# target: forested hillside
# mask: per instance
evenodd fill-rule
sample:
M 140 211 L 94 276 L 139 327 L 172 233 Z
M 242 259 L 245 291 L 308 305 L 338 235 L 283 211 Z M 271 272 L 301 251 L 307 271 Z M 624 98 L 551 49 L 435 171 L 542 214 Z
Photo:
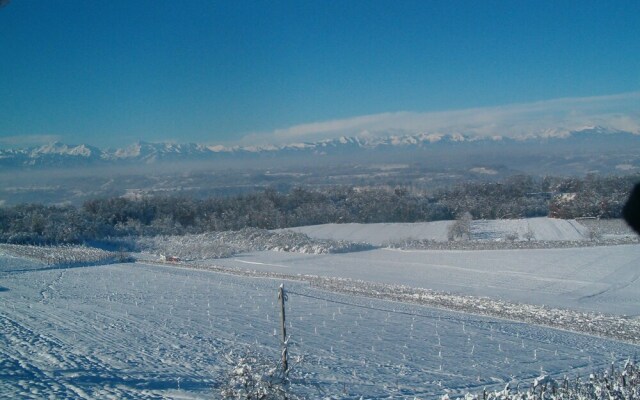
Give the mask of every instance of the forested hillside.
M 419 192 L 403 187 L 329 187 L 322 189 L 296 188 L 284 194 L 271 189 L 251 194 L 231 197 L 215 197 L 202 200 L 182 197 L 147 196 L 138 198 L 121 197 L 89 200 L 80 207 L 25 204 L 0 209 L 0 241 L 11 243 L 51 244 L 60 243 L 75 243 L 131 235 L 179 234 L 234 230 L 250 227 L 270 229 L 329 223 L 417 222 L 453 219 L 467 212 L 475 219 L 504 219 L 546 216 L 561 218 L 593 217 L 600 218 L 617 218 L 633 184 L 640 179 L 638 175 L 622 177 L 604 177 L 589 175 L 584 178 L 535 178 L 527 176 L 515 176 L 498 183 L 464 183 L 451 188 L 429 192 Z

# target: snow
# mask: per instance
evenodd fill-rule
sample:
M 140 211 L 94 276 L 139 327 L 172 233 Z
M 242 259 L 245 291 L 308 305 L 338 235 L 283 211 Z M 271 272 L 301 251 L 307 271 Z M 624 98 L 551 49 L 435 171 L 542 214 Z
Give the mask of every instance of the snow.
M 193 235 L 144 237 L 131 239 L 139 250 L 152 254 L 176 256 L 184 260 L 199 260 L 230 257 L 237 253 L 258 250 L 264 250 L 319 254 L 331 253 L 352 252 L 373 249 L 371 245 L 364 243 L 355 243 L 331 240 L 313 239 L 304 234 L 287 230 L 273 231 L 254 228 L 246 228 L 238 231 L 217 232 Z
M 287 239 L 306 245 L 308 238 L 284 232 L 272 234 L 254 231 L 222 234 L 220 243 L 245 251 L 225 259 L 210 259 L 212 237 L 157 238 L 155 245 L 177 252 L 181 248 L 202 253 L 173 265 L 154 264 L 155 257 L 139 253 L 133 255 L 148 262 L 116 263 L 120 255 L 84 247 L 42 248 L 3 245 L 0 254 L 0 397 L 33 399 L 48 398 L 107 398 L 130 399 L 181 398 L 198 399 L 221 398 L 223 393 L 237 393 L 247 381 L 264 382 L 278 369 L 281 352 L 278 288 L 283 283 L 287 296 L 286 307 L 291 398 L 428 398 L 457 397 L 469 392 L 479 395 L 487 388 L 489 398 L 503 398 L 505 385 L 529 387 L 539 376 L 548 381 L 589 376 L 634 358 L 639 350 L 640 244 L 612 246 L 507 250 L 414 250 L 383 248 L 343 253 L 282 251 Z M 447 222 L 423 224 L 328 225 L 295 229 L 319 240 L 365 241 L 380 245 L 398 237 L 446 241 Z M 471 231 L 476 241 L 496 241 L 511 231 L 551 241 L 582 240 L 598 223 L 541 219 L 510 221 L 475 221 Z M 601 225 L 603 235 L 625 236 L 625 230 L 617 223 Z
M 206 146 L 207 149 L 215 153 L 225 152 L 229 152 L 230 150 L 224 146 L 220 145 L 212 145 L 210 146 Z
M 292 230 L 306 234 L 312 238 L 323 239 L 343 240 L 355 242 L 366 242 L 376 245 L 382 245 L 409 239 L 414 240 L 430 240 L 446 242 L 448 227 L 454 222 L 450 221 L 437 221 L 435 222 L 413 223 L 394 223 L 360 224 L 355 223 L 341 224 L 330 224 L 290 228 Z M 568 241 L 583 240 L 587 238 L 589 230 L 577 221 L 573 220 L 565 220 L 542 217 L 538 218 L 503 220 L 476 220 L 472 222 L 472 240 L 489 240 L 504 239 L 514 232 L 520 239 L 524 239 L 527 232 L 532 231 L 536 240 L 549 241 Z
M 45 263 L 51 268 L 55 268 L 59 265 L 69 266 L 73 267 L 105 264 L 126 261 L 127 255 L 86 246 L 78 245 L 48 246 L 28 246 L 8 244 L 0 244 L 0 255 L 4 253 L 11 255 Z
M 499 172 L 494 169 L 483 167 L 475 167 L 470 169 L 470 172 L 481 174 L 492 175 L 497 175 L 498 173 Z
M 374 245 L 382 245 L 393 240 L 408 239 L 425 239 L 441 241 L 447 241 L 447 230 L 452 221 L 436 221 L 438 222 L 418 223 L 387 223 L 365 224 L 354 223 L 340 224 L 330 224 L 288 228 L 291 230 L 305 234 L 313 238 L 329 240 L 346 240 L 354 242 L 363 242 L 370 243 Z
M 569 241 L 582 240 L 586 239 L 589 230 L 574 220 L 569 220 L 555 219 L 543 217 L 543 218 L 518 219 L 510 220 L 480 220 L 472 222 L 471 230 L 473 239 L 486 239 L 493 240 L 506 237 L 510 233 L 518 234 L 518 238 L 523 238 L 528 231 L 532 232 L 535 240 L 552 241 Z
M 217 398 L 236 366 L 228 360 L 247 354 L 259 354 L 277 364 L 280 342 L 278 333 L 277 290 L 281 280 L 251 278 L 177 267 L 139 264 L 116 264 L 80 268 L 38 269 L 39 263 L 5 256 L 0 257 L 0 282 L 4 290 L 0 292 L 0 330 L 4 339 L 0 348 L 0 394 L 12 398 Z M 437 398 L 446 393 L 453 395 L 489 387 L 501 388 L 510 381 L 529 382 L 541 374 L 582 376 L 607 367 L 613 361 L 620 363 L 638 350 L 637 346 L 530 325 L 443 311 L 414 305 L 343 295 L 315 289 L 303 282 L 285 282 L 289 352 L 292 364 L 290 391 L 304 398 Z
M 280 255 L 269 253 L 249 253 L 235 259 L 244 260 L 259 258 L 264 262 L 289 266 L 291 270 L 299 273 L 341 277 L 391 284 L 398 284 L 456 293 L 490 297 L 509 301 L 633 316 L 639 316 L 638 303 L 640 296 L 640 245 L 612 246 L 470 251 L 462 250 L 423 250 L 377 249 L 369 252 L 336 255 L 329 258 L 312 256 Z M 536 244 L 540 241 L 575 244 L 586 240 L 590 230 L 597 230 L 606 238 L 635 238 L 633 233 L 621 220 L 563 220 L 547 218 L 533 218 L 512 220 L 472 221 L 472 243 L 501 243 L 501 239 L 515 233 L 524 244 Z M 445 242 L 449 221 L 413 224 L 334 224 L 294 228 L 313 238 L 366 241 L 375 244 L 400 242 L 402 238 L 426 239 Z M 535 241 L 525 242 L 522 238 L 529 231 Z M 220 265 L 234 266 L 234 260 L 221 260 Z
M 615 166 L 616 169 L 622 171 L 630 171 L 636 169 L 637 167 L 631 164 L 630 164 L 624 163 L 626 164 L 619 164 Z
M 390 284 L 396 284 L 469 295 L 483 296 L 515 302 L 634 316 L 639 316 L 638 301 L 640 294 L 640 245 L 625 245 L 578 248 L 468 251 L 379 249 L 363 252 L 326 255 L 316 255 L 267 252 L 253 252 L 237 255 L 232 259 L 216 259 L 216 264 L 231 267 L 243 267 L 242 262 L 263 262 L 252 266 L 255 270 L 279 272 L 284 266 L 293 273 L 345 278 Z

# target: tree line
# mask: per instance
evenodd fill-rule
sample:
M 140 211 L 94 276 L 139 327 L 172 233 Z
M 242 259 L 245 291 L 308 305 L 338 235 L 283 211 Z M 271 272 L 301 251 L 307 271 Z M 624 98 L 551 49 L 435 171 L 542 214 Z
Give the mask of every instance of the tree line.
M 591 175 L 581 178 L 533 177 L 520 175 L 511 177 L 501 182 L 468 182 L 430 192 L 416 191 L 403 187 L 358 187 L 296 188 L 285 193 L 269 189 L 254 193 L 235 196 L 198 199 L 185 197 L 145 196 L 138 198 L 115 197 L 89 200 L 80 207 L 36 204 L 24 204 L 0 208 L 0 242 L 27 244 L 77 243 L 133 235 L 175 235 L 216 231 L 236 230 L 248 227 L 271 229 L 330 223 L 419 222 L 454 219 L 468 213 L 473 219 L 507 219 L 546 216 L 561 218 L 594 217 L 599 218 L 617 218 L 621 216 L 622 207 L 634 183 L 640 180 L 640 175 L 606 177 Z

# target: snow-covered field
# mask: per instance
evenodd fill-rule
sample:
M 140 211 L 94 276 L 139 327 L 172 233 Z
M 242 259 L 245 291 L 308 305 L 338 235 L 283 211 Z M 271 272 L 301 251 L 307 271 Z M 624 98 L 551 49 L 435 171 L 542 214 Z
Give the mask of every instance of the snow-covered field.
M 385 248 L 359 253 L 336 254 L 331 256 L 256 252 L 241 254 L 217 263 L 229 267 L 246 267 L 248 263 L 254 269 L 289 273 L 339 277 L 384 283 L 406 285 L 467 295 L 485 296 L 508 301 L 625 315 L 636 317 L 640 315 L 640 244 L 616 246 L 481 250 L 425 250 Z M 605 221 L 588 220 L 584 221 L 533 218 L 520 220 L 472 221 L 473 242 L 504 238 L 510 233 L 531 232 L 537 241 L 566 241 L 575 246 L 581 243 L 588 246 L 592 243 L 587 238 L 589 230 L 597 230 L 604 239 L 629 238 L 635 240 L 635 235 L 621 220 Z M 403 238 L 426 239 L 445 241 L 448 221 L 412 224 L 335 224 L 295 228 L 311 237 L 327 239 L 331 238 L 349 241 L 366 241 L 377 244 L 399 241 Z
M 503 220 L 474 220 L 471 224 L 471 239 L 501 241 L 511 236 L 521 240 L 531 239 L 541 241 L 576 241 L 589 239 L 589 233 L 593 230 L 597 231 L 605 237 L 627 237 L 635 235 L 621 220 L 607 221 L 581 221 L 544 218 L 538 218 Z M 438 221 L 419 223 L 339 224 L 330 224 L 290 228 L 294 231 L 304 233 L 313 238 L 365 242 L 375 245 L 380 245 L 407 240 L 430 240 L 443 242 L 447 241 L 447 233 L 452 221 Z
M 459 304 L 484 307 L 499 299 L 536 305 L 521 310 L 544 310 L 539 305 L 585 310 L 590 314 L 548 312 L 587 325 L 591 323 L 583 317 L 598 312 L 638 316 L 640 300 L 640 245 L 556 249 L 463 251 L 378 249 L 344 254 L 305 254 L 277 251 L 259 251 L 240 254 L 228 259 L 200 260 L 182 265 L 131 263 L 88 266 L 80 263 L 49 265 L 43 261 L 0 255 L 0 398 L 218 398 L 243 355 L 254 355 L 276 366 L 280 353 L 277 289 L 283 281 L 289 298 L 286 304 L 287 329 L 290 336 L 291 392 L 303 398 L 430 398 L 503 388 L 506 383 L 528 387 L 538 375 L 584 377 L 636 357 L 640 346 L 522 322 L 431 308 L 399 300 L 406 287 L 450 291 Z M 325 239 L 375 242 L 369 238 L 388 241 L 377 225 L 356 235 L 333 236 Z M 541 218 L 534 233 L 549 240 L 562 240 L 572 231 L 568 228 L 556 235 Z M 489 222 L 484 232 L 521 229 L 497 222 L 494 230 Z M 232 269 L 233 274 L 195 268 L 215 265 Z M 385 231 L 406 232 L 406 227 L 389 225 Z M 466 295 L 489 296 L 477 301 Z M 636 326 L 632 319 L 624 327 Z M 315 280 L 301 274 L 318 276 Z
M 438 221 L 436 222 L 414 223 L 387 223 L 365 224 L 354 223 L 340 224 L 330 224 L 296 227 L 287 229 L 306 234 L 311 237 L 321 239 L 346 240 L 357 242 L 366 242 L 375 245 L 381 245 L 393 241 L 407 239 L 424 239 L 442 241 L 446 241 L 448 228 L 452 223 L 452 221 Z
M 0 257 L 0 328 L 3 340 L 0 350 L 0 393 L 8 398 L 217 398 L 237 356 L 256 353 L 275 361 L 279 355 L 277 292 L 279 281 L 234 276 L 177 267 L 137 264 L 116 264 L 88 267 L 49 269 L 21 258 Z M 583 376 L 635 355 L 636 346 L 531 325 L 436 310 L 413 305 L 340 295 L 314 289 L 301 282 L 284 282 L 289 293 L 287 304 L 287 328 L 291 338 L 292 392 L 307 398 L 347 398 L 438 397 L 447 392 L 481 391 L 484 386 L 501 386 L 513 380 L 528 385 L 541 371 L 554 375 Z
M 216 260 L 216 264 L 231 267 L 244 268 L 293 274 L 305 274 L 345 278 L 390 284 L 405 285 L 467 295 L 485 296 L 509 301 L 633 316 L 640 316 L 640 245 L 622 245 L 579 248 L 469 251 L 378 249 L 364 252 L 326 255 L 317 255 L 271 252 L 254 252 L 237 255 L 233 258 Z

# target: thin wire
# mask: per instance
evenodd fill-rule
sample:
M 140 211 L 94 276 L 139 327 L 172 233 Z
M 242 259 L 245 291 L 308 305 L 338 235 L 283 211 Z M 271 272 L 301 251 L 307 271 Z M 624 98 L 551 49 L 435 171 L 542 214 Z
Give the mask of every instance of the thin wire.
M 290 290 L 286 290 L 287 293 L 337 304 L 345 305 L 365 309 L 396 314 L 419 317 L 427 319 L 432 319 L 447 320 L 465 322 L 471 322 L 501 325 L 525 325 L 521 322 L 509 321 L 490 321 L 484 320 L 464 319 L 451 317 L 433 316 L 389 309 L 384 309 L 371 306 L 362 305 L 324 298 L 307 294 L 300 293 Z

